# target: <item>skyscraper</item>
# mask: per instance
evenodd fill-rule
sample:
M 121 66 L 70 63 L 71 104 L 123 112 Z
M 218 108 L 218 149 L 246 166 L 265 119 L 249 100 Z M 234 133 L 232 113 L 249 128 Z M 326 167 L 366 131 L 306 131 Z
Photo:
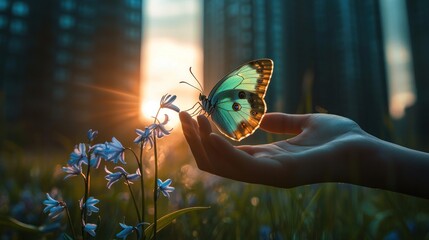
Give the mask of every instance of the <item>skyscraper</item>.
M 76 0 L 46 1 L 0 0 L 0 71 L 3 121 L 7 128 L 3 133 L 5 138 L 17 136 L 16 131 L 24 131 L 41 137 L 62 135 L 69 137 L 84 136 L 83 130 L 91 127 L 107 129 L 129 117 L 123 114 L 133 114 L 137 115 L 140 71 L 141 22 L 142 4 L 141 0 L 109 1 L 92 0 L 88 1 Z
M 417 136 L 417 143 L 421 148 L 428 149 L 429 147 L 428 141 L 429 131 L 427 124 L 429 121 L 429 71 L 428 64 L 429 48 L 428 44 L 429 40 L 429 32 L 427 31 L 429 24 L 429 18 L 428 14 L 429 8 L 429 1 L 418 0 L 416 1 L 407 1 L 408 16 L 409 22 L 410 35 L 412 55 L 412 59 L 414 68 L 414 72 L 416 91 L 416 103 L 411 112 L 415 114 L 414 118 L 417 130 L 416 132 Z
M 256 58 L 266 57 L 274 59 L 274 74 L 266 98 L 268 105 L 268 111 L 282 111 L 292 113 L 297 113 L 324 111 L 349 117 L 356 121 L 365 129 L 378 136 L 386 136 L 385 120 L 388 116 L 386 81 L 384 69 L 384 60 L 378 2 L 374 0 L 352 1 L 331 0 L 311 1 L 283 1 L 241 0 L 237 1 L 225 0 L 205 0 L 204 7 L 204 77 L 209 89 L 225 74 L 240 64 Z

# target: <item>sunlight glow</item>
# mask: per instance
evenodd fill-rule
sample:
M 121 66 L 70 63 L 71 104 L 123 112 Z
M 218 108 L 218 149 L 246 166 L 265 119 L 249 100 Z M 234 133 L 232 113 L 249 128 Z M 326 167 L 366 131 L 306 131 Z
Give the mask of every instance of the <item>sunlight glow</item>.
M 386 65 L 386 71 L 388 80 L 389 98 L 389 109 L 391 117 L 398 119 L 403 117 L 406 109 L 414 104 L 416 100 L 415 91 L 412 59 L 409 40 L 409 33 L 407 20 L 406 5 L 404 0 L 382 0 L 380 3 L 382 19 Z
M 187 5 L 193 5 L 184 11 L 182 6 L 183 0 L 163 0 L 161 1 L 149 0 L 146 7 L 147 12 L 144 27 L 145 37 L 142 49 L 142 68 L 141 100 L 142 104 L 141 108 L 140 117 L 142 121 L 153 120 L 152 118 L 156 113 L 161 97 L 166 94 L 177 95 L 177 100 L 173 103 L 181 109 L 186 109 L 192 106 L 198 99 L 198 91 L 184 84 L 179 84 L 180 81 L 193 81 L 192 77 L 188 70 L 191 66 L 195 75 L 202 81 L 202 52 L 200 40 L 200 2 L 197 0 L 185 1 Z M 165 111 L 170 117 L 172 128 L 179 123 L 178 114 L 167 109 Z M 169 10 L 165 11 L 167 5 Z M 164 24 L 167 22 L 175 24 Z
M 147 99 L 149 100 L 146 100 L 142 101 L 141 106 L 141 110 L 140 114 L 146 119 L 151 119 L 155 116 L 159 106 L 159 101 L 151 100 Z

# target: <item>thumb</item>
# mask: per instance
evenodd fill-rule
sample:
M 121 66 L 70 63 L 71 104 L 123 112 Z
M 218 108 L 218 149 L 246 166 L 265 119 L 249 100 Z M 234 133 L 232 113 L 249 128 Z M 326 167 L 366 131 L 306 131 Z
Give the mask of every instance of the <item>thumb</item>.
M 281 134 L 285 133 L 292 134 L 297 134 L 301 133 L 307 122 L 310 116 L 309 114 L 288 114 L 275 112 L 273 113 L 266 113 L 261 122 L 260 127 L 265 131 L 273 133 L 277 133 Z

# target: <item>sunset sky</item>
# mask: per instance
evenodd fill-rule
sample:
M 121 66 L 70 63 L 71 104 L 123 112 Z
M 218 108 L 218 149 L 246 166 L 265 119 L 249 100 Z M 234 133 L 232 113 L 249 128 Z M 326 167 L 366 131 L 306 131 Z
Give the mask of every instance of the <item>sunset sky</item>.
M 160 96 L 166 93 L 178 95 L 177 103 L 182 110 L 190 107 L 198 100 L 198 91 L 178 82 L 186 81 L 196 85 L 188 69 L 192 67 L 194 74 L 203 83 L 202 44 L 202 0 L 146 0 L 144 8 L 144 15 L 142 59 L 142 105 L 142 118 L 150 118 L 155 113 Z M 406 107 L 413 105 L 415 100 L 414 79 L 412 72 L 412 65 L 407 23 L 407 18 L 403 0 L 386 0 L 380 2 L 381 6 L 383 33 L 385 41 L 386 65 L 386 71 L 388 83 L 390 114 L 395 118 L 401 118 Z
M 198 91 L 184 84 L 179 84 L 180 81 L 187 81 L 192 84 L 196 84 L 189 71 L 189 67 L 192 67 L 193 72 L 200 81 L 203 81 L 202 48 L 201 26 L 202 22 L 201 10 L 202 6 L 200 0 L 147 0 L 144 9 L 145 12 L 142 55 L 142 103 L 142 111 L 144 119 L 155 115 L 158 106 L 160 97 L 166 93 L 178 95 L 176 103 L 182 110 L 191 107 L 194 103 L 198 101 Z M 174 124 L 178 119 L 176 114 L 169 114 Z

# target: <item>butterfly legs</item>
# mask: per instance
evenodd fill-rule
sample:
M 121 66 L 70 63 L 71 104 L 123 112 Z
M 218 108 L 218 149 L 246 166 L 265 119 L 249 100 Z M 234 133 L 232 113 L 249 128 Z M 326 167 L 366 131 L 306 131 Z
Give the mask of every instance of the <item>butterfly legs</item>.
M 183 110 L 187 112 L 191 111 L 193 111 L 189 114 L 193 117 L 200 114 L 203 110 L 204 111 L 202 104 L 199 102 L 195 103 L 191 108 L 185 110 Z

